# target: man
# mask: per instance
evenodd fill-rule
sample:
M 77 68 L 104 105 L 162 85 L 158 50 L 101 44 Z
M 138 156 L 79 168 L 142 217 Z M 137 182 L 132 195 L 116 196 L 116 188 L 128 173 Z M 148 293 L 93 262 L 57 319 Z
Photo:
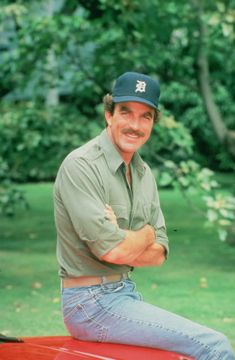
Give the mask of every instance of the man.
M 62 280 L 62 297 L 64 320 L 68 330 L 73 337 L 83 340 L 132 344 L 166 349 L 190 355 L 197 359 L 230 360 L 235 359 L 227 339 L 221 334 L 144 302 L 137 291 L 129 275 L 135 266 L 159 266 L 164 262 L 169 250 L 163 215 L 160 206 L 158 193 L 154 178 L 148 166 L 142 160 L 137 151 L 149 139 L 153 125 L 158 119 L 158 105 L 160 90 L 158 82 L 143 74 L 128 72 L 118 78 L 113 89 L 112 95 L 106 95 L 104 101 L 106 129 L 97 137 L 68 155 L 60 167 L 55 184 L 55 216 L 57 232 L 57 253 L 60 269 L 59 273 Z

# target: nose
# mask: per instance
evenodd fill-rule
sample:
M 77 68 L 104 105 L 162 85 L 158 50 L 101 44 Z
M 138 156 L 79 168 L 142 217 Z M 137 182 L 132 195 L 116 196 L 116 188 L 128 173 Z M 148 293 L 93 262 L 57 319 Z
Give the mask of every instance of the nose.
M 130 124 L 129 122 L 130 127 L 134 130 L 138 130 L 139 128 L 139 120 L 137 116 L 133 115 L 131 119 L 130 120 Z

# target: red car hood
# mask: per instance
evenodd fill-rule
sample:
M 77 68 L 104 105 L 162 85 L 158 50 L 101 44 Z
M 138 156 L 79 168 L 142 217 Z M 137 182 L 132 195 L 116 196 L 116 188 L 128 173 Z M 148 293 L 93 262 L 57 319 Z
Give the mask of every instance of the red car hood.
M 193 360 L 192 358 L 171 352 L 161 350 L 142 347 L 107 343 L 96 343 L 79 341 L 65 336 L 61 337 L 55 336 L 57 337 L 44 337 L 22 338 L 23 342 L 5 342 L 0 344 L 0 359 L 3 360 L 95 360 L 141 360 L 145 359 L 150 360 Z

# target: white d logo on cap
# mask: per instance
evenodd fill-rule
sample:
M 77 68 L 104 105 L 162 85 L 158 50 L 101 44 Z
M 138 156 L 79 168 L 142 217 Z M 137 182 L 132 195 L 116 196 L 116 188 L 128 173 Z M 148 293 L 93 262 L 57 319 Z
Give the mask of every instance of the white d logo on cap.
M 136 92 L 145 92 L 146 86 L 146 82 L 144 81 L 137 80 L 136 85 L 135 93 Z

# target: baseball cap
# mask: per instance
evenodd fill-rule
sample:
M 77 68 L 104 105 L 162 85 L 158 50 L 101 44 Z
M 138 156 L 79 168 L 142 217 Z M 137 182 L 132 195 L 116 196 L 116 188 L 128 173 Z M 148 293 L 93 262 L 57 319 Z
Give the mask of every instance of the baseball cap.
M 114 103 L 134 101 L 132 102 L 140 102 L 148 105 L 154 108 L 158 108 L 158 104 L 160 95 L 160 86 L 158 82 L 147 75 L 135 72 L 127 72 L 118 77 L 113 88 L 112 95 L 113 101 Z

